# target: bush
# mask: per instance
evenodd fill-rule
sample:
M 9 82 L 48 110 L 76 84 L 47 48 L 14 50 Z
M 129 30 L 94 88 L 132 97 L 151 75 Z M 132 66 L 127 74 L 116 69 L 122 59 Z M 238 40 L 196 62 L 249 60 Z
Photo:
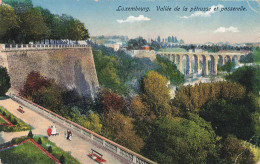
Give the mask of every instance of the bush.
M 65 157 L 62 155 L 60 158 L 60 162 L 63 164 L 65 163 Z
M 52 153 L 52 146 L 49 146 L 48 148 L 48 152 L 51 153 Z
M 42 144 L 42 142 L 41 138 L 39 138 L 37 143 L 40 145 Z
M 30 130 L 28 134 L 29 139 L 30 138 L 33 138 L 33 134 L 31 130 Z
M 5 116 L 6 116 L 6 113 L 3 111 L 2 115 Z
M 16 119 L 14 119 L 10 121 L 15 125 L 19 124 L 18 123 Z

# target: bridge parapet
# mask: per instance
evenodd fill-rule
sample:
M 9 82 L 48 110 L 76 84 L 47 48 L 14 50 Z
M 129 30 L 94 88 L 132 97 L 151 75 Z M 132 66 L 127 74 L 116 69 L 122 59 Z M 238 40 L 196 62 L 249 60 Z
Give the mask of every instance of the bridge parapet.
M 30 109 L 35 111 L 40 114 L 44 115 L 46 117 L 63 125 L 72 130 L 76 131 L 82 136 L 92 140 L 93 141 L 101 146 L 102 146 L 116 154 L 134 163 L 139 164 L 156 164 L 156 163 L 122 146 L 102 136 L 98 135 L 98 134 L 87 129 L 69 120 L 64 118 L 53 112 L 30 101 L 20 96 L 13 94 L 8 95 L 15 101 L 25 106 Z
M 91 47 L 88 45 L 72 44 L 73 45 L 67 44 L 17 44 L 13 45 L 9 44 L 1 44 L 0 52 L 1 51 L 9 51 L 26 50 L 43 50 L 50 49 L 73 48 L 80 48 Z

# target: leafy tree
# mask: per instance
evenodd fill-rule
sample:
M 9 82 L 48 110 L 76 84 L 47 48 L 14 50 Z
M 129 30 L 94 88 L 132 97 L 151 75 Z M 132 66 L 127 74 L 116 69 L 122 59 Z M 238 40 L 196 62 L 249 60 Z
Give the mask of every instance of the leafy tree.
M 248 139 L 252 136 L 254 135 L 252 119 L 251 121 L 251 115 L 250 111 L 249 106 L 238 104 L 231 103 L 223 99 L 218 99 L 220 100 L 213 100 L 207 103 L 205 107 L 201 110 L 200 115 L 206 120 L 211 122 L 214 129 L 217 135 L 224 136 L 228 136 L 228 134 L 232 134 L 242 139 Z
M 215 148 L 216 136 L 209 123 L 208 123 L 202 119 L 199 121 L 204 122 L 199 125 L 196 122 L 182 118 L 163 118 L 155 122 L 154 129 L 144 148 L 144 153 L 146 156 L 159 163 L 207 163 L 210 158 L 215 155 Z M 204 128 L 202 125 L 204 124 Z
M 8 5 L 0 5 L 0 41 L 4 42 L 8 42 L 9 38 L 9 37 L 13 36 L 11 34 L 12 30 L 18 26 L 17 19 L 15 15 L 14 11 L 12 7 Z
M 124 85 L 121 82 L 117 74 L 117 70 L 118 71 L 115 66 L 116 60 L 116 58 L 103 55 L 104 54 L 100 51 L 93 51 L 95 64 L 98 78 L 99 80 L 99 82 L 103 87 L 111 89 L 119 93 L 124 93 L 125 91 Z
M 170 99 L 169 90 L 166 85 L 167 84 L 167 80 L 165 77 L 154 71 L 150 71 L 145 76 L 142 81 L 141 87 L 142 89 L 142 99 L 147 105 L 149 109 L 153 111 L 155 115 L 161 117 L 161 116 L 165 116 L 171 114 L 171 112 L 169 104 Z
M 216 100 L 222 98 L 228 100 L 232 102 L 243 102 L 245 97 L 246 97 L 246 92 L 245 88 L 241 85 L 237 83 L 231 82 L 215 82 L 213 83 L 201 83 L 197 85 L 191 86 L 181 86 L 176 93 L 176 94 L 175 98 L 171 101 L 171 104 L 172 108 L 176 109 L 180 109 L 182 111 L 177 111 L 177 113 L 182 114 L 188 112 L 198 113 L 204 104 L 205 105 L 208 101 L 212 100 Z
M 33 134 L 31 130 L 30 130 L 28 134 L 29 139 L 30 138 L 33 138 Z
M 134 126 L 132 122 L 134 120 L 129 117 L 127 117 L 123 115 L 118 112 L 111 112 L 108 114 L 103 116 L 104 134 L 106 137 L 110 138 L 114 141 L 127 147 L 132 150 L 139 153 L 144 144 L 142 138 L 136 135 L 136 131 L 134 130 Z
M 254 57 L 253 53 L 249 53 L 248 55 L 241 56 L 240 61 L 240 63 L 254 63 Z
M 139 50 L 143 47 L 141 46 L 147 45 L 147 41 L 141 37 L 137 37 L 139 38 L 131 39 L 129 40 L 128 43 L 127 49 L 130 50 Z
M 0 66 L 0 96 L 4 96 L 11 86 L 10 82 L 10 78 L 9 76 L 6 68 Z
M 29 73 L 26 79 L 26 81 L 23 88 L 20 92 L 21 95 L 27 98 L 32 99 L 32 97 L 36 94 L 40 92 L 45 88 L 49 87 L 53 85 L 53 80 L 50 80 L 43 76 L 38 72 L 33 71 Z
M 237 82 L 244 86 L 247 90 L 249 92 L 259 93 L 260 89 L 260 66 L 244 66 L 239 68 L 230 75 L 229 74 L 226 78 L 227 80 Z
M 220 163 L 228 163 L 247 164 L 252 164 L 258 161 L 254 161 L 254 155 L 248 147 L 242 142 L 245 142 L 237 139 L 237 138 L 230 136 L 228 136 L 228 137 L 222 140 L 220 148 L 220 159 L 221 159 Z
M 101 99 L 102 107 L 100 111 L 98 112 L 103 113 L 107 113 L 117 111 L 121 112 L 125 107 L 125 102 L 124 98 L 120 96 L 116 93 L 110 90 L 106 89 L 105 89 L 101 91 L 101 96 L 100 94 Z
M 235 66 L 235 62 L 231 61 L 228 61 L 228 62 L 224 64 L 224 65 L 219 68 L 219 70 L 228 72 L 229 73 L 234 70 Z
M 21 33 L 25 39 L 26 44 L 27 43 L 32 40 L 34 41 L 38 41 L 44 39 L 48 31 L 48 27 L 46 25 L 44 21 L 44 19 L 40 11 L 36 9 L 33 8 L 19 15 L 21 21 L 20 25 L 21 29 Z
M 164 76 L 169 80 L 170 80 L 171 84 L 176 85 L 178 85 L 177 86 L 185 82 L 184 76 L 177 68 L 177 67 L 174 63 L 167 59 L 158 55 L 156 57 L 156 63 L 161 67 L 158 70 L 158 72 Z
M 15 11 L 16 15 L 18 15 L 25 12 L 30 9 L 33 8 L 32 0 L 3 0 L 3 3 L 7 4 L 13 7 Z

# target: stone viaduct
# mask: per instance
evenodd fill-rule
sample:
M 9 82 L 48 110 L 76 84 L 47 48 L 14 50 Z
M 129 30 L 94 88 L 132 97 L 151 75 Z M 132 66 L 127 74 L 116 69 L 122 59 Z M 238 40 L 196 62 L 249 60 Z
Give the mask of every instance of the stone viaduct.
M 213 75 L 217 75 L 218 71 L 216 67 L 221 66 L 224 64 L 228 61 L 235 61 L 236 65 L 239 65 L 241 56 L 248 55 L 248 52 L 223 53 L 219 53 L 197 52 L 156 52 L 156 54 L 162 56 L 166 57 L 177 65 L 179 70 L 186 75 L 193 74 L 201 74 L 205 76 L 209 75 L 209 73 Z M 183 63 L 183 59 L 187 60 Z M 184 68 L 183 65 L 187 65 Z

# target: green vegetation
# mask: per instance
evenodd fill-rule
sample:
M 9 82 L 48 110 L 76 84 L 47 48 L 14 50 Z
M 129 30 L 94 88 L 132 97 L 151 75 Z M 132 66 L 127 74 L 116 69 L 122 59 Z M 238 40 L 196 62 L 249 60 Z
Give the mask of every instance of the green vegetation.
M 52 150 L 51 154 L 55 156 L 55 158 L 60 159 L 61 156 L 63 155 L 65 158 L 65 163 L 68 164 L 79 164 L 79 162 L 74 158 L 67 152 L 66 152 L 59 148 L 53 143 L 49 141 L 49 140 L 44 137 L 35 136 L 33 139 L 37 142 L 41 137 L 42 142 L 41 146 L 45 148 L 47 150 L 48 150 L 50 146 Z
M 45 163 L 51 164 L 55 164 L 55 162 L 46 155 L 38 148 L 36 146 L 29 142 L 25 143 L 16 147 L 2 151 L 0 153 L 1 162 L 4 163 L 26 164 L 36 164 L 34 163 L 41 164 L 47 164 Z
M 50 153 L 56 157 L 54 158 L 61 159 L 59 158 L 63 155 L 64 156 L 66 160 L 66 164 L 78 164 L 80 163 L 69 154 L 71 153 L 66 152 L 59 148 L 53 143 L 46 138 L 41 136 L 34 136 L 33 139 L 36 142 L 40 140 L 42 141 L 42 142 L 41 146 L 44 147 L 45 150 L 48 150 L 50 146 L 51 147 L 52 151 L 52 153 Z M 27 136 L 23 136 L 25 137 L 16 138 L 11 141 L 11 144 L 16 144 L 20 143 L 25 140 L 29 139 L 29 137 Z M 31 161 L 31 159 L 26 159 L 26 157 L 31 155 L 26 153 L 29 151 L 24 151 L 23 149 L 23 152 L 18 151 L 17 154 L 21 153 L 24 155 L 21 157 L 25 158 L 25 160 L 28 160 L 29 163 L 36 163 L 33 161 Z M 45 156 L 48 158 L 50 157 Z M 43 154 L 42 151 L 41 154 Z M 38 147 L 37 149 L 39 150 Z M 0 154 L 1 156 L 1 151 Z M 15 147 L 14 149 L 16 149 Z M 2 161 L 3 163 L 3 160 Z
M 178 70 L 176 65 L 171 61 L 166 58 L 162 57 L 158 55 L 156 57 L 156 62 L 159 66 L 158 72 L 162 75 L 166 77 L 169 81 L 170 79 L 171 84 L 175 86 L 178 86 L 184 83 L 185 79 L 184 80 L 184 75 Z
M 9 89 L 11 87 L 10 78 L 9 74 L 7 73 L 7 69 L 1 66 L 0 67 L 0 96 L 5 96 L 6 93 Z
M 151 159 L 156 161 L 159 163 L 181 163 L 185 164 L 192 163 L 209 163 L 211 158 L 215 156 L 215 147 L 216 137 L 214 132 L 211 127 L 210 123 L 207 122 L 200 118 L 198 118 L 201 122 L 199 125 L 197 122 L 189 120 L 182 118 L 163 118 L 155 122 L 154 129 L 152 132 L 151 137 L 149 138 L 145 148 L 145 155 Z
M 168 52 L 188 52 L 183 48 L 162 48 L 164 49 L 160 49 L 157 51 Z
M 226 63 L 222 66 L 218 68 L 218 70 L 223 71 L 225 71 L 229 73 L 232 71 L 234 71 L 235 67 L 235 62 L 231 61 L 230 61 Z
M 260 48 L 258 47 L 257 47 L 253 54 L 254 54 L 253 57 L 254 58 L 254 62 L 259 65 L 260 63 Z
M 5 116 L 8 120 L 14 124 L 14 126 L 0 126 L 0 131 L 8 132 L 12 132 L 23 131 L 30 130 L 31 128 L 31 127 L 19 119 L 17 118 L 13 115 L 7 111 L 7 110 L 0 106 L 0 113 Z
M 0 124 L 5 123 L 7 123 L 1 116 L 0 119 Z
M 4 5 L 0 5 L 0 17 L 1 21 L 0 26 L 0 42 L 9 43 L 25 43 L 27 44 L 31 41 L 39 41 L 47 39 L 58 40 L 63 39 L 76 40 L 84 40 L 89 38 L 88 30 L 86 29 L 84 24 L 78 20 L 70 16 L 64 14 L 60 16 L 52 14 L 49 10 L 38 7 L 33 7 L 32 0 L 3 0 Z

